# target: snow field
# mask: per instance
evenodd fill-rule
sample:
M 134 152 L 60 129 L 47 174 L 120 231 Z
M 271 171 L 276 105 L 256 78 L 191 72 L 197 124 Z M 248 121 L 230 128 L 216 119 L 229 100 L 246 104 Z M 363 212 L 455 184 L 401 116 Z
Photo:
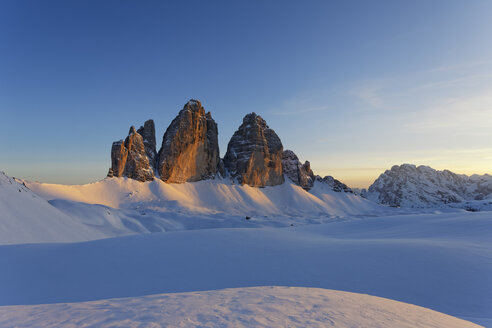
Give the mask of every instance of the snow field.
M 470 328 L 479 326 L 472 323 L 421 307 L 367 295 L 314 288 L 286 287 L 251 287 L 200 292 L 166 294 L 129 298 L 112 299 L 89 302 L 25 306 L 14 306 L 0 307 L 0 326 L 5 328 L 14 327 L 31 327 L 35 328 L 58 327 L 79 327 L 83 326 L 98 327 L 227 327 L 235 328 L 264 327 L 329 327 L 348 328 L 352 327 L 409 328 Z
M 490 323 L 492 316 L 492 218 L 490 213 L 471 213 L 385 217 L 288 228 L 208 229 L 136 235 L 78 243 L 54 244 L 6 245 L 0 247 L 0 305 L 21 305 L 98 300 L 119 297 L 136 297 L 144 295 L 262 286 L 289 286 L 325 288 L 373 295 L 417 305 L 479 323 Z

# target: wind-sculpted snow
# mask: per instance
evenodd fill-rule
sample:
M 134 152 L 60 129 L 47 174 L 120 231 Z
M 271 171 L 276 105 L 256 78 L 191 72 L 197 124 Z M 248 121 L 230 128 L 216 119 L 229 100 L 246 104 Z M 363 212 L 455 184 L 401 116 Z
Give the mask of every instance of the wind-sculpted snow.
M 104 238 L 105 234 L 82 223 L 77 219 L 65 214 L 31 191 L 27 186 L 0 172 L 0 244 L 40 242 L 58 242 L 81 241 Z
M 421 306 L 478 323 L 492 325 L 492 217 L 486 213 L 463 213 L 452 214 L 399 216 L 276 229 L 212 229 L 136 235 L 81 243 L 14 245 L 0 246 L 0 305 L 21 305 L 98 300 L 119 297 L 135 297 L 153 294 L 212 290 L 226 288 L 261 286 L 292 286 L 325 288 L 374 295 Z
M 329 184 L 316 183 L 314 188 L 309 192 L 292 183 L 285 183 L 276 187 L 257 188 L 231 184 L 228 179 L 203 181 L 179 184 L 168 184 L 158 180 L 142 183 L 132 179 L 112 178 L 90 184 L 75 186 L 45 184 L 26 182 L 27 186 L 60 210 L 91 228 L 99 231 L 98 239 L 101 233 L 107 237 L 137 233 L 212 228 L 253 227 L 284 227 L 294 225 L 328 222 L 356 217 L 394 214 L 395 210 L 381 206 L 353 194 L 334 192 Z
M 141 208 L 148 206 L 155 208 L 169 209 L 173 205 L 183 211 L 198 213 L 214 213 L 266 215 L 302 215 L 323 214 L 327 216 L 340 216 L 370 214 L 366 212 L 386 211 L 386 209 L 363 198 L 352 194 L 337 193 L 320 183 L 316 194 L 311 193 L 292 183 L 285 183 L 279 186 L 260 188 L 231 184 L 227 179 L 178 184 L 167 184 L 157 180 L 143 183 L 137 182 L 131 179 L 119 178 L 115 178 L 84 185 L 61 185 L 30 182 L 25 182 L 32 190 L 47 200 L 61 199 L 92 204 L 99 204 L 115 208 L 131 208 L 137 206 Z M 327 194 L 331 196 L 331 201 L 322 199 L 315 195 Z M 350 212 L 345 205 L 349 201 L 353 206 Z
M 0 307 L 0 326 L 5 328 L 10 327 L 33 327 L 37 328 L 86 326 L 95 327 L 144 327 L 162 324 L 167 327 L 229 327 L 233 328 L 268 327 L 323 327 L 334 326 L 340 328 L 358 327 L 403 328 L 471 328 L 480 326 L 435 311 L 412 305 L 372 296 L 317 288 L 281 287 L 251 287 L 200 292 L 166 294 L 129 298 L 113 299 L 90 302 L 27 306 L 16 306 Z

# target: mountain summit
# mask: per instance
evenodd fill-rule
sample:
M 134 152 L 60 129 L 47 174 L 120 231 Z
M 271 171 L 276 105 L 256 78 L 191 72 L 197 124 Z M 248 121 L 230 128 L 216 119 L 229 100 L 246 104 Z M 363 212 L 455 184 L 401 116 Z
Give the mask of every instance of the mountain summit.
M 262 117 L 253 112 L 244 117 L 242 123 L 229 141 L 225 157 L 221 160 L 218 142 L 218 127 L 210 112 L 206 112 L 200 101 L 191 98 L 184 106 L 168 127 L 163 137 L 160 150 L 156 152 L 156 143 L 155 126 L 153 120 L 148 120 L 137 130 L 132 126 L 126 139 L 114 142 L 111 151 L 111 166 L 107 177 L 125 177 L 144 182 L 159 178 L 166 183 L 181 183 L 212 179 L 217 176 L 228 177 L 239 184 L 260 187 L 281 185 L 285 182 L 284 174 L 291 182 L 309 191 L 317 183 L 322 184 L 337 192 L 352 192 L 346 185 L 328 175 L 324 178 L 315 176 L 308 161 L 302 164 L 294 152 L 289 150 L 283 150 L 282 142 L 274 130 L 270 128 Z
M 475 175 L 469 176 L 460 174 L 456 174 L 448 170 L 439 171 L 427 166 L 417 166 L 410 164 L 394 165 L 390 170 L 386 170 L 362 195 L 366 198 L 382 204 L 397 207 L 430 207 L 439 206 L 445 204 L 479 201 L 486 199 L 492 198 L 492 176 L 488 175 Z
M 219 169 L 220 164 L 217 125 L 213 119 L 210 112 L 206 113 L 200 102 L 192 99 L 185 104 L 183 108 L 168 127 L 163 137 L 161 149 L 157 153 L 156 146 L 155 126 L 153 120 L 146 121 L 144 125 L 137 130 L 132 126 L 127 138 L 113 143 L 111 154 L 112 165 L 107 177 L 126 177 L 141 181 L 153 180 L 155 176 L 159 176 L 163 181 L 170 183 L 179 183 L 203 180 L 215 176 Z
M 241 183 L 259 187 L 280 185 L 284 182 L 282 163 L 283 146 L 280 139 L 272 128 L 270 129 L 265 120 L 260 116 L 253 112 L 245 116 L 242 123 L 229 142 L 227 152 L 224 158 L 224 163 L 229 173 Z
M 167 129 L 164 135 L 161 148 L 159 152 L 157 164 L 157 170 L 162 180 L 171 183 L 179 183 L 197 181 L 214 177 L 218 170 L 220 161 L 219 155 L 218 136 L 217 124 L 213 119 L 210 112 L 206 112 L 202 106 L 200 101 L 192 99 L 188 102 L 171 123 Z
M 145 144 L 142 135 L 137 132 L 134 126 L 132 126 L 126 139 L 114 142 L 112 145 L 111 156 L 112 165 L 108 173 L 108 177 L 120 177 L 125 176 L 140 181 L 146 181 L 153 180 L 154 176 L 153 169 L 152 169 L 154 161 L 148 157 Z M 153 125 L 153 120 L 151 124 Z

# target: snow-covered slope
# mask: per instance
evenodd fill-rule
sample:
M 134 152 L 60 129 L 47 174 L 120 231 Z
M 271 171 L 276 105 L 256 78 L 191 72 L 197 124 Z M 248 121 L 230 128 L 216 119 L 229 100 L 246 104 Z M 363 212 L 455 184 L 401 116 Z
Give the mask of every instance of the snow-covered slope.
M 369 188 L 363 195 L 367 198 L 376 202 L 392 206 L 411 207 L 434 207 L 448 204 L 474 210 L 478 210 L 492 206 L 492 176 L 488 175 L 477 175 L 469 176 L 456 174 L 448 170 L 440 171 L 435 170 L 427 166 L 417 166 L 409 164 L 404 164 L 400 166 L 396 165 L 389 170 L 386 170 Z
M 81 223 L 70 216 L 65 214 L 34 193 L 24 185 L 9 177 L 0 171 L 0 244 L 42 242 L 55 242 L 78 241 L 90 240 L 104 237 L 104 234 Z
M 179 184 L 170 184 L 157 180 L 144 183 L 125 178 L 112 178 L 89 184 L 72 186 L 26 182 L 27 186 L 47 200 L 61 199 L 92 204 L 100 204 L 115 208 L 124 208 L 147 207 L 167 209 L 172 208 L 178 208 L 183 211 L 198 213 L 216 213 L 220 212 L 235 215 L 249 214 L 254 215 L 309 215 L 321 213 L 328 216 L 340 216 L 355 215 L 380 210 L 381 207 L 363 198 L 351 194 L 335 192 L 328 187 L 324 188 L 322 183 L 316 184 L 318 188 L 318 197 L 322 194 L 331 196 L 328 203 L 311 193 L 307 192 L 295 184 L 288 182 L 278 186 L 261 188 L 231 184 L 228 180 L 211 180 Z M 350 209 L 345 205 L 346 201 L 351 204 Z
M 73 327 L 77 326 L 104 327 L 145 327 L 160 323 L 168 327 L 229 327 L 233 328 L 248 327 L 329 327 L 347 328 L 351 327 L 410 328 L 426 327 L 431 328 L 470 328 L 479 326 L 472 323 L 431 310 L 413 305 L 368 295 L 314 288 L 286 287 L 252 287 L 199 292 L 164 294 L 131 298 L 112 299 L 90 302 L 27 306 L 16 306 L 0 307 L 0 326 L 5 328 L 14 327 Z
M 173 292 L 201 291 L 228 288 L 275 285 L 325 288 L 368 294 L 418 305 L 475 322 L 492 324 L 492 217 L 486 212 L 471 213 L 464 212 L 455 214 L 395 216 L 285 228 L 237 229 L 208 229 L 136 235 L 79 243 L 0 246 L 0 305 L 21 305 L 98 300 L 119 297 L 130 297 Z
M 158 180 L 143 183 L 135 180 L 124 178 L 109 178 L 98 182 L 84 185 L 60 185 L 25 182 L 27 186 L 62 212 L 92 229 L 96 230 L 105 237 L 117 236 L 138 233 L 213 228 L 242 227 L 283 227 L 302 224 L 330 222 L 336 220 L 364 216 L 386 215 L 395 211 L 350 193 L 334 192 L 328 184 L 317 182 L 309 192 L 290 182 L 275 187 L 257 188 L 232 184 L 227 180 L 212 180 L 178 184 L 168 184 Z M 98 235 L 92 239 L 102 238 Z

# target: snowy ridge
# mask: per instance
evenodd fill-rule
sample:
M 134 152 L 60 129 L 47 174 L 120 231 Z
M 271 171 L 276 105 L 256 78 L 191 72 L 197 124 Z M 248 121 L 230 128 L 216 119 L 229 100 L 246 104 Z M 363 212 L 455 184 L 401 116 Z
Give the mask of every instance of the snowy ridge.
M 315 193 L 308 192 L 293 183 L 287 182 L 279 186 L 260 188 L 234 184 L 225 179 L 210 180 L 178 184 L 170 184 L 157 180 L 142 183 L 131 179 L 123 178 L 111 178 L 84 185 L 68 185 L 48 184 L 33 182 L 25 182 L 29 188 L 47 200 L 61 199 L 92 204 L 99 204 L 114 208 L 148 207 L 166 209 L 175 208 L 192 213 L 226 213 L 234 215 L 250 214 L 255 215 L 309 215 L 342 216 L 366 214 L 372 211 L 377 212 L 385 209 L 380 206 L 354 194 L 334 192 L 328 184 L 316 183 Z
M 367 191 L 361 194 L 366 198 L 382 204 L 398 207 L 438 207 L 442 205 L 466 208 L 472 210 L 479 210 L 485 208 L 492 208 L 492 176 L 486 174 L 481 176 L 477 175 L 468 176 L 464 175 L 456 174 L 448 170 L 440 171 L 431 168 L 427 166 L 417 166 L 409 164 L 404 164 L 400 166 L 396 165 L 379 176 L 377 180 L 371 185 Z
M 424 327 L 429 328 L 470 328 L 479 326 L 469 322 L 421 307 L 374 296 L 315 288 L 285 287 L 252 287 L 198 292 L 166 294 L 78 303 L 26 306 L 14 306 L 0 307 L 0 327 L 70 327 L 83 325 L 93 327 L 139 327 L 153 323 L 164 323 L 171 327 L 229 327 L 233 328 L 266 327 L 327 327 L 327 325 L 343 328 L 355 327 L 406 328 Z
M 25 185 L 7 176 L 4 172 L 0 172 L 0 244 L 43 242 L 63 242 L 82 241 L 96 239 L 105 237 L 105 235 L 99 231 L 91 228 L 72 217 L 63 213 L 45 200 L 34 193 Z
M 139 233 L 212 228 L 253 227 L 284 227 L 295 225 L 329 222 L 363 216 L 389 215 L 395 210 L 386 208 L 353 194 L 333 191 L 330 185 L 323 183 L 318 183 L 308 192 L 299 186 L 289 182 L 274 187 L 258 188 L 233 184 L 227 179 L 220 179 L 178 184 L 170 184 L 157 180 L 142 183 L 129 178 L 108 178 L 101 181 L 84 185 L 61 185 L 26 182 L 27 186 L 58 209 L 79 222 L 99 232 L 93 239 Z

